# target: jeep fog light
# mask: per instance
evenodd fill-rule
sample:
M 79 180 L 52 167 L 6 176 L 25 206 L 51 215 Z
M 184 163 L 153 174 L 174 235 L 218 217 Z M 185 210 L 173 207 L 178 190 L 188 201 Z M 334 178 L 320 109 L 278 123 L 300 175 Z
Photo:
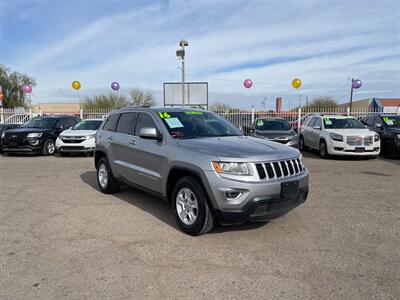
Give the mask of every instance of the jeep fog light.
M 238 190 L 228 190 L 226 191 L 225 192 L 225 198 L 228 200 L 234 200 L 238 199 L 242 195 L 242 191 Z

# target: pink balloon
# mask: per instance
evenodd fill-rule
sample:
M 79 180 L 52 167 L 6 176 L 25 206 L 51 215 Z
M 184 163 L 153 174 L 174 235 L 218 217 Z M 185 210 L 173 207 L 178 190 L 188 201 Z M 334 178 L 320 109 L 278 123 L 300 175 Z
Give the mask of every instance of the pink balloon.
M 253 84 L 253 83 L 251 79 L 247 79 L 243 81 L 245 82 L 243 83 L 245 88 L 251 88 Z
M 29 85 L 25 85 L 22 87 L 22 91 L 27 94 L 31 93 L 32 91 L 32 87 Z

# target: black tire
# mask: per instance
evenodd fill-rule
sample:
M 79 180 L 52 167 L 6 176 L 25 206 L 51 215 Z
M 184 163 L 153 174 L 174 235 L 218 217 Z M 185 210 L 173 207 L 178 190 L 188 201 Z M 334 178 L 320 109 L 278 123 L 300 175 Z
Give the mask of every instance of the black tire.
M 394 143 L 390 141 L 386 141 L 384 145 L 384 154 L 385 158 L 389 158 L 389 159 L 397 157 L 396 156 L 396 147 Z
M 49 156 L 54 155 L 56 149 L 55 147 L 55 143 L 53 139 L 47 139 L 44 144 L 42 154 L 45 156 Z
M 102 193 L 109 194 L 113 193 L 117 191 L 119 187 L 119 183 L 117 181 L 114 177 L 111 169 L 108 162 L 107 158 L 103 157 L 99 161 L 96 168 L 97 168 L 97 180 L 99 187 Z M 101 172 L 103 177 L 105 174 L 107 178 L 104 182 L 100 177 Z
M 207 197 L 206 193 L 200 183 L 193 176 L 187 176 L 180 179 L 176 184 L 173 190 L 171 202 L 175 217 L 180 228 L 186 233 L 190 235 L 195 236 L 203 234 L 211 231 L 215 224 L 215 220 L 213 214 L 207 201 Z M 188 224 L 183 221 L 179 215 L 178 210 L 178 205 L 184 210 L 177 202 L 178 194 L 185 190 L 189 190 L 194 196 L 197 203 L 197 215 L 192 224 Z M 188 216 L 189 214 L 185 215 Z
M 301 135 L 300 134 L 299 141 L 299 150 L 302 151 L 307 151 L 307 147 L 304 141 L 304 137 Z
M 326 159 L 330 157 L 329 156 L 328 150 L 326 144 L 327 143 L 323 140 L 321 140 L 320 143 L 319 150 L 319 154 L 322 159 Z

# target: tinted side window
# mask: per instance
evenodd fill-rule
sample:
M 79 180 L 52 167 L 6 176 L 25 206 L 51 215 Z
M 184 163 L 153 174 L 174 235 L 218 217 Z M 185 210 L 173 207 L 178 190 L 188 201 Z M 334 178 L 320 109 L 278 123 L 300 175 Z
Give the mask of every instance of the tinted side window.
M 316 118 L 316 120 L 314 126 L 318 126 L 322 128 L 322 120 L 320 118 Z
M 139 114 L 135 131 L 135 135 L 138 136 L 141 129 L 142 128 L 150 127 L 157 128 L 157 127 L 154 121 L 150 115 L 146 113 L 139 113 Z
M 107 131 L 111 131 L 114 132 L 116 127 L 117 122 L 119 117 L 119 114 L 114 114 L 110 116 L 109 116 L 106 121 L 103 127 L 103 130 Z
M 380 117 L 375 117 L 373 125 L 378 124 L 383 125 L 382 121 Z
M 318 118 L 314 117 L 308 122 L 307 126 L 310 127 L 314 127 L 314 125 L 316 121 L 316 119 Z
M 67 118 L 66 120 L 65 118 L 64 125 L 64 129 L 69 129 L 67 128 L 74 127 L 76 124 L 76 122 L 74 118 Z
M 132 135 L 133 133 L 137 115 L 138 114 L 133 112 L 131 113 L 125 113 L 121 114 L 120 118 L 119 118 L 116 130 L 116 132 L 126 134 Z

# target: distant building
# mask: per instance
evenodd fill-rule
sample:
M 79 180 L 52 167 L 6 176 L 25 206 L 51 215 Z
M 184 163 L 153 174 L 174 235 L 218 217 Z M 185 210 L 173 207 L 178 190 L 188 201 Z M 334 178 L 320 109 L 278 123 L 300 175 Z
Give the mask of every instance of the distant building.
M 81 107 L 79 103 L 37 103 L 39 104 L 34 104 L 32 108 L 32 111 L 36 112 L 51 113 L 64 113 L 77 114 L 79 115 Z
M 352 107 L 353 109 L 362 110 L 373 110 L 378 112 L 393 113 L 398 113 L 400 110 L 400 98 L 368 98 L 370 99 L 365 99 L 352 102 Z M 349 103 L 343 103 L 345 104 L 340 104 L 339 107 L 349 107 Z

